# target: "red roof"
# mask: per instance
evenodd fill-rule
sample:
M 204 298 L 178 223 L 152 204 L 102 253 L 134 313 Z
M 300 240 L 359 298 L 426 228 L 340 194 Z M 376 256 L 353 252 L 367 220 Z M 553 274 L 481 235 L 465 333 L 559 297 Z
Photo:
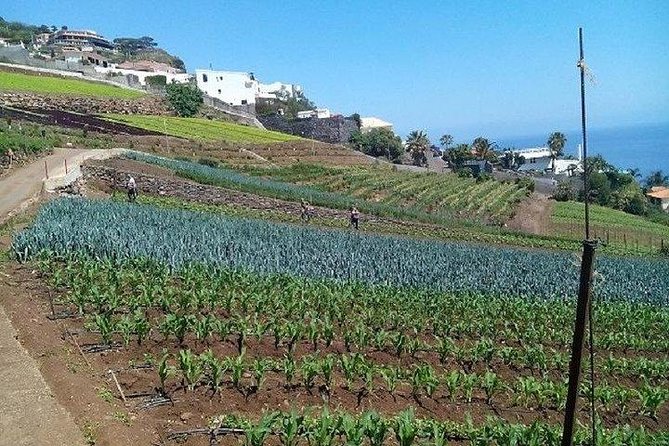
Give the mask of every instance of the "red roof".
M 662 199 L 669 199 L 669 188 L 660 186 L 655 186 L 657 187 L 652 187 L 650 193 L 649 191 L 646 195 L 653 198 Z

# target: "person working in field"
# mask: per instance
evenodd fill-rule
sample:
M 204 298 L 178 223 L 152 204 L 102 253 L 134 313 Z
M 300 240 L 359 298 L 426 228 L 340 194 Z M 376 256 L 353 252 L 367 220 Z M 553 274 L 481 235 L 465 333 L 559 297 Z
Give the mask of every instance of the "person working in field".
M 137 196 L 137 188 L 135 180 L 130 174 L 127 182 L 128 198 L 130 202 L 134 202 L 136 200 Z
M 309 221 L 313 212 L 313 207 L 306 200 L 302 199 L 301 202 L 301 219 L 306 222 L 310 222 Z
M 357 230 L 359 229 L 358 224 L 359 226 L 359 212 L 356 207 L 352 207 L 350 211 L 350 226 L 355 228 Z

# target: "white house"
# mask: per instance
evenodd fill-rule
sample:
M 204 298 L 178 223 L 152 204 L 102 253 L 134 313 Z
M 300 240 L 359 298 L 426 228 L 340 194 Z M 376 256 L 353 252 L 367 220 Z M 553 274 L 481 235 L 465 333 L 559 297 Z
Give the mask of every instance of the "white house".
M 582 172 L 582 163 L 580 159 L 580 145 L 579 148 L 579 160 L 557 159 L 552 162 L 550 149 L 547 147 L 536 147 L 514 150 L 511 152 L 516 155 L 523 157 L 525 161 L 518 169 L 520 171 L 534 171 L 543 172 L 552 168 L 555 174 L 567 174 L 571 176 L 573 173 Z
M 266 99 L 274 99 L 280 96 L 287 97 L 294 97 L 303 90 L 300 85 L 281 83 L 283 82 L 274 82 L 269 84 L 258 83 L 258 93 L 256 97 Z
M 387 122 L 379 118 L 373 117 L 361 117 L 361 127 L 360 129 L 362 133 L 368 132 L 376 128 L 384 128 L 392 131 L 393 127 L 392 123 Z
M 652 188 L 646 195 L 654 201 L 658 202 L 664 211 L 669 212 L 669 188 L 662 186 L 657 186 Z
M 251 73 L 227 71 L 205 70 L 200 69 L 196 71 L 196 80 L 198 88 L 209 96 L 220 100 L 234 106 L 247 105 L 254 105 L 259 89 L 259 83 Z
M 329 109 L 325 108 L 316 108 L 318 109 L 297 112 L 297 118 L 299 119 L 316 118 L 320 119 L 327 118 L 331 118 L 331 113 Z

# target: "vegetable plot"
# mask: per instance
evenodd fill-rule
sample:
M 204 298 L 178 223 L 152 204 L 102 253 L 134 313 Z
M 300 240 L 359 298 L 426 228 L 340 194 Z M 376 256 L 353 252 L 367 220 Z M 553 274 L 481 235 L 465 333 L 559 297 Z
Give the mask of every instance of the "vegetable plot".
M 13 247 L 19 258 L 24 259 L 45 250 L 64 255 L 73 251 L 108 259 L 144 257 L 161 261 L 176 269 L 193 262 L 201 262 L 212 266 L 239 268 L 259 273 L 281 273 L 301 276 L 417 288 L 428 288 L 442 291 L 546 299 L 564 299 L 573 297 L 577 288 L 578 260 L 566 254 L 450 243 L 410 240 L 392 237 L 364 235 L 343 231 L 329 231 L 253 220 L 233 219 L 187 211 L 151 208 L 107 201 L 88 201 L 80 199 L 62 199 L 51 202 L 40 213 L 34 226 L 14 238 Z M 666 305 L 669 301 L 669 262 L 658 259 L 611 258 L 600 256 L 597 263 L 598 279 L 594 295 L 603 300 L 620 300 Z

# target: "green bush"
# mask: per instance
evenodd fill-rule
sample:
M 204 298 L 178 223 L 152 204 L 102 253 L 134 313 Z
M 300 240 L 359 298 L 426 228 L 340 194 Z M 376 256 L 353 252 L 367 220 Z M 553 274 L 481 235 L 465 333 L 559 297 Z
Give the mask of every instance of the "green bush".
M 152 87 L 159 87 L 166 86 L 167 84 L 167 79 L 165 75 L 157 75 L 153 76 L 147 76 L 145 79 L 146 84 Z
M 577 192 L 571 184 L 570 182 L 566 181 L 560 181 L 557 186 L 552 198 L 558 201 L 571 201 L 576 200 L 577 196 Z
M 200 108 L 203 102 L 203 95 L 202 91 L 198 89 L 196 85 L 190 84 L 177 84 L 173 83 L 166 86 L 167 99 L 172 107 L 180 117 L 192 117 L 196 115 Z

